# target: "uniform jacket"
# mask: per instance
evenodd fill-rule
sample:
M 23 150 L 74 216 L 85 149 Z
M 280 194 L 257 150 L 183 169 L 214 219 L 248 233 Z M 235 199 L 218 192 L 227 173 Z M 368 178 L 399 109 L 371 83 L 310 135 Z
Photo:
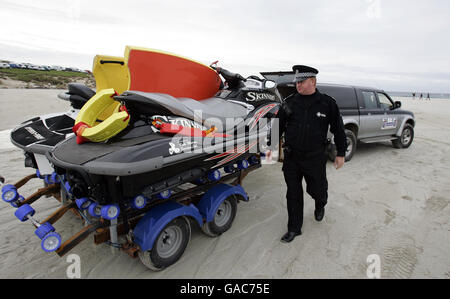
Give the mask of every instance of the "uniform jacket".
M 285 146 L 292 150 L 300 152 L 312 152 L 324 150 L 328 142 L 327 137 L 328 127 L 334 136 L 334 140 L 337 150 L 337 156 L 344 157 L 347 148 L 345 130 L 338 106 L 333 98 L 316 90 L 316 93 L 312 96 L 303 96 L 298 93 L 288 97 L 283 104 L 278 114 L 280 130 L 280 136 L 285 133 Z

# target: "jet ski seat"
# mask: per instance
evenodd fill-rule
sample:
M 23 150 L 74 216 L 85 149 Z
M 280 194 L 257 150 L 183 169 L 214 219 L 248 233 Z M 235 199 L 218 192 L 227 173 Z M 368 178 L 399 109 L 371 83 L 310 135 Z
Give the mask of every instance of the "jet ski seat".
M 95 95 L 95 91 L 94 91 L 85 85 L 80 83 L 69 83 L 68 86 L 68 92 L 63 92 L 59 94 L 58 93 L 58 98 L 71 102 L 71 106 L 76 109 L 81 109 L 86 102 L 92 97 Z
M 226 128 L 227 122 L 227 118 L 232 119 L 232 124 L 237 125 L 236 120 L 244 120 L 248 113 L 247 109 L 243 106 L 235 103 L 229 102 L 221 98 L 215 97 L 199 101 L 189 98 L 176 98 L 167 94 L 157 93 L 149 93 L 138 91 L 127 91 L 127 92 L 115 98 L 127 102 L 138 102 L 143 105 L 146 102 L 153 105 L 158 104 L 175 115 L 184 117 L 193 120 L 199 120 L 200 116 L 203 124 L 209 127 L 213 125 L 216 126 L 218 132 L 223 132 Z
M 72 95 L 77 95 L 83 98 L 88 100 L 93 96 L 95 95 L 95 91 L 91 89 L 85 85 L 80 83 L 69 83 L 68 86 L 68 93 Z

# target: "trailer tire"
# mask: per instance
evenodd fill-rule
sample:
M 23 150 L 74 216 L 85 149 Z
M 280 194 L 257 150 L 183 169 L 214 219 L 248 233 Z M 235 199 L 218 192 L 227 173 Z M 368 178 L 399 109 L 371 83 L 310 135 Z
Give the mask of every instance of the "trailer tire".
M 190 240 L 191 234 L 191 228 L 189 220 L 185 217 L 178 217 L 173 220 L 163 228 L 156 239 L 152 249 L 147 251 L 139 251 L 138 255 L 141 261 L 145 266 L 154 271 L 160 271 L 177 262 L 184 252 Z
M 217 210 L 214 219 L 210 222 L 204 223 L 202 227 L 202 231 L 207 235 L 211 237 L 216 237 L 227 231 L 231 227 L 237 212 L 237 202 L 235 196 L 231 195 L 223 201 Z

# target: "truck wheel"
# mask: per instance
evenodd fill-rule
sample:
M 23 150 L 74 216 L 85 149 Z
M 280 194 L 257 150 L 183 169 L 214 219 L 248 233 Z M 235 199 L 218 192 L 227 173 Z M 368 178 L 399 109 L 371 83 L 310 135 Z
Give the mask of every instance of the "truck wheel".
M 347 162 L 351 160 L 356 150 L 357 144 L 357 139 L 353 131 L 346 129 L 345 131 L 347 144 L 347 148 L 345 156 L 345 161 Z M 335 144 L 331 144 L 329 149 L 328 152 L 328 157 L 330 161 L 334 162 L 337 154 L 336 148 Z
M 191 233 L 191 229 L 189 221 L 184 217 L 178 217 L 165 226 L 156 239 L 152 249 L 144 252 L 139 251 L 139 257 L 142 263 L 150 269 L 154 271 L 160 271 L 177 262 L 184 252 L 190 239 Z
M 207 235 L 211 237 L 216 237 L 220 235 L 226 231 L 230 228 L 234 219 L 236 215 L 237 209 L 237 203 L 234 194 L 224 200 L 217 210 L 215 214 L 214 219 L 210 222 L 204 223 L 202 227 L 202 231 Z
M 405 124 L 405 125 L 401 134 L 398 138 L 392 141 L 393 146 L 396 148 L 408 148 L 411 144 L 413 142 L 414 136 L 414 130 L 413 126 L 409 124 Z

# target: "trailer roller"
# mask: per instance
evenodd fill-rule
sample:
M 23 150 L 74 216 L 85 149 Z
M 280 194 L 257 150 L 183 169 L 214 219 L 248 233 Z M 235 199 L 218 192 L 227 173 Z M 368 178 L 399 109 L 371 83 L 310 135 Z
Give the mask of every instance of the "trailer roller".
M 102 207 L 101 210 L 101 217 L 108 220 L 113 220 L 117 219 L 120 213 L 120 209 L 118 205 L 116 204 L 112 204 L 114 205 L 107 205 Z
M 92 202 L 89 198 L 83 197 L 84 198 L 76 199 L 75 201 L 79 209 L 83 211 L 88 209 L 88 208 L 92 203 Z
M 162 199 L 166 199 L 170 198 L 170 197 L 172 193 L 173 192 L 169 189 L 164 191 L 163 191 L 159 193 L 158 192 L 157 198 Z
M 242 160 L 237 162 L 237 167 L 242 170 L 245 169 L 247 169 L 249 166 L 249 162 L 246 160 Z
M 148 201 L 147 197 L 146 197 L 142 195 L 137 195 L 131 202 L 131 204 L 133 208 L 138 210 L 143 209 L 146 205 Z
M 221 177 L 221 175 L 220 171 L 216 169 L 217 170 L 210 171 L 207 176 L 210 181 L 219 181 Z
M 10 203 L 15 201 L 18 200 L 19 196 L 20 196 L 17 190 L 14 186 L 10 185 L 6 185 L 3 189 L 2 187 L 2 198 L 4 202 Z
M 61 245 L 61 236 L 55 232 L 55 229 L 50 223 L 46 222 L 42 224 L 37 221 L 37 220 L 33 218 L 35 211 L 30 205 L 24 204 L 18 208 L 15 212 L 15 216 L 22 222 L 29 220 L 36 228 L 35 234 L 41 239 L 41 247 L 44 251 L 48 252 L 52 252 L 57 250 Z
M 88 212 L 92 217 L 99 218 L 101 217 L 101 211 L 102 207 L 97 203 L 92 203 L 88 208 Z

